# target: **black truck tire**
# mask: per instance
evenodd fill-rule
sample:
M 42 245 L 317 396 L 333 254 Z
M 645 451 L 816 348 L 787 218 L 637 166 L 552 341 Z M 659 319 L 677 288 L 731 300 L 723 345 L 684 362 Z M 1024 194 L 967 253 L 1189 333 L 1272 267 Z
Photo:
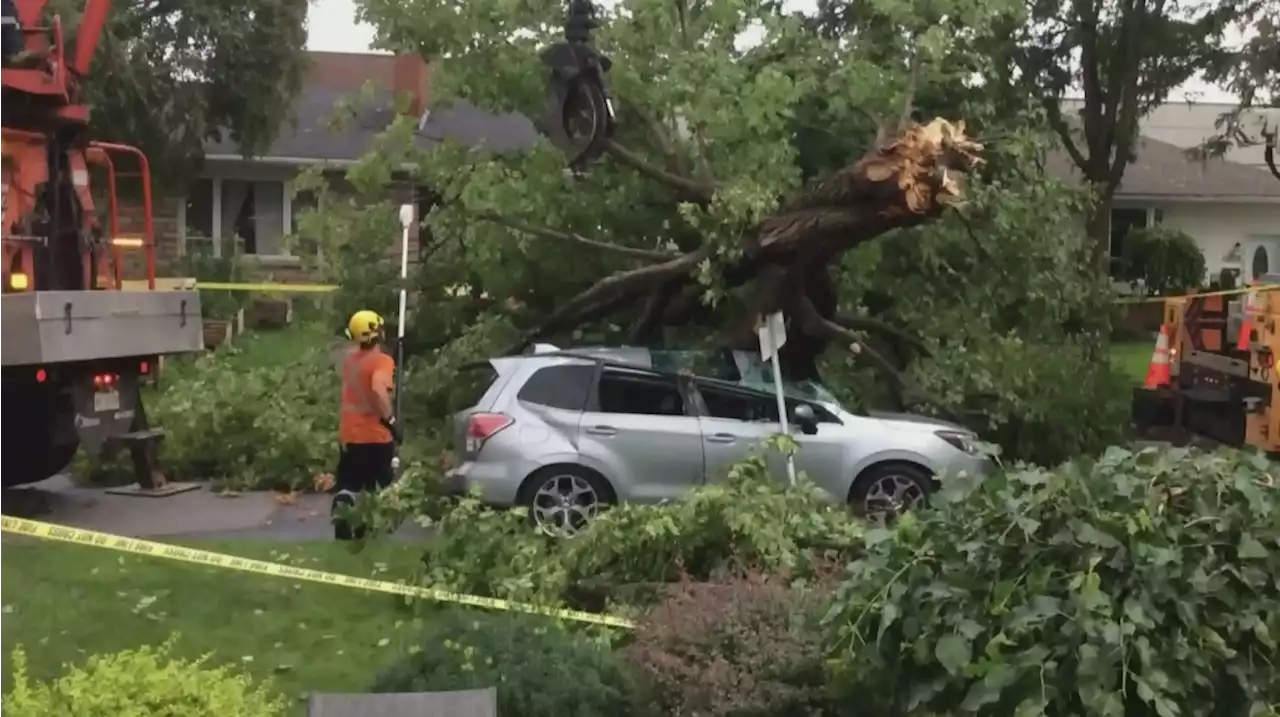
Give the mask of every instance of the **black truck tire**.
M 0 480 L 5 488 L 35 483 L 56 475 L 70 464 L 79 446 L 74 427 L 74 409 L 70 398 L 57 387 L 5 376 L 1 409 L 6 418 L 3 434 L 3 457 L 0 461 Z

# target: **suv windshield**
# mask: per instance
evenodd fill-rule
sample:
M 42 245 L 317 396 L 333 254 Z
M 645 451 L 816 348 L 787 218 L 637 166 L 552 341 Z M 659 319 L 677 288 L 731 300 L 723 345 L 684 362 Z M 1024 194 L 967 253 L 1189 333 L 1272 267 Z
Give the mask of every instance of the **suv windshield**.
M 651 350 L 653 368 L 669 371 L 688 370 L 700 376 L 734 382 L 744 386 L 773 393 L 774 389 L 771 368 L 756 353 L 743 351 L 685 351 Z M 834 394 L 822 385 L 811 381 L 796 382 L 784 381 L 784 394 L 796 398 L 843 407 Z

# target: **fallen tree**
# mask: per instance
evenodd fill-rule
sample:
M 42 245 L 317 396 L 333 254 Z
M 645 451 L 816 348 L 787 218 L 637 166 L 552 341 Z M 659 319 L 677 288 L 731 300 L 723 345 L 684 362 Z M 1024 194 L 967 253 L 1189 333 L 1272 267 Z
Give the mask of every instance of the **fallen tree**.
M 912 227 L 935 218 L 962 198 L 961 176 L 981 164 L 982 145 L 966 136 L 964 123 L 937 119 L 925 124 L 910 123 L 897 138 L 879 143 L 869 154 L 814 186 L 743 237 L 743 255 L 716 267 L 730 288 L 754 281 L 752 318 L 780 311 L 791 320 L 795 335 L 782 350 L 784 373 L 797 380 L 818 379 L 817 358 L 833 340 L 871 359 L 901 388 L 904 383 L 898 367 L 863 341 L 857 332 L 873 332 L 896 343 L 923 346 L 893 326 L 872 320 L 837 316 L 831 269 L 843 253 L 892 230 Z M 634 256 L 646 265 L 609 274 L 571 299 L 509 349 L 514 354 L 540 338 L 573 329 L 628 307 L 643 305 L 632 330 L 633 340 L 642 343 L 651 338 L 656 327 L 687 322 L 700 299 L 695 269 L 713 257 L 711 244 L 703 244 L 694 249 L 673 255 Z M 702 202 L 711 202 L 715 188 L 650 170 L 646 172 L 678 191 L 693 194 Z M 735 348 L 754 343 L 754 325 L 728 340 Z M 610 144 L 610 155 L 626 159 L 633 156 L 618 144 Z M 537 235 L 537 231 L 507 223 L 514 228 Z

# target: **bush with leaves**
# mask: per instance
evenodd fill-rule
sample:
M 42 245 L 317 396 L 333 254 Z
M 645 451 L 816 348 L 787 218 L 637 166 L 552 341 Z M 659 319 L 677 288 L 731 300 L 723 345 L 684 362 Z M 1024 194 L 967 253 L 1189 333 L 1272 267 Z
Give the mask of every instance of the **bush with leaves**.
M 571 542 L 564 560 L 570 584 L 604 589 L 631 584 L 674 582 L 682 578 L 705 580 L 754 568 L 767 572 L 809 573 L 828 551 L 843 552 L 856 546 L 863 527 L 843 505 L 829 503 L 818 488 L 803 478 L 793 487 L 784 486 L 770 470 L 766 454 L 759 453 L 732 466 L 725 478 L 697 488 L 681 500 L 661 505 L 624 504 L 600 516 L 585 537 Z
M 637 717 L 651 714 L 649 703 L 622 661 L 601 641 L 587 637 L 555 620 L 542 616 L 446 608 L 431 613 L 420 636 L 407 654 L 376 677 L 370 691 L 377 693 L 462 690 L 497 687 L 498 713 L 504 717 Z
M 793 489 L 777 481 L 763 452 L 733 466 L 723 480 L 697 487 L 681 500 L 657 505 L 622 504 L 603 512 L 586 532 L 568 541 L 542 535 L 529 524 L 526 509 L 490 510 L 473 497 L 456 500 L 440 497 L 436 471 L 420 465 L 410 466 L 394 489 L 360 501 L 353 516 L 383 535 L 409 519 L 430 527 L 438 534 L 425 549 L 419 581 L 434 587 L 550 605 L 566 604 L 593 610 L 648 601 L 662 584 L 687 578 L 700 580 L 737 573 L 748 567 L 806 577 L 830 557 L 855 549 L 863 526 L 842 506 L 825 502 L 819 490 L 803 478 Z
M 336 458 L 338 376 L 331 356 L 324 347 L 315 347 L 282 362 L 269 365 L 249 365 L 237 360 L 241 349 L 228 347 L 202 357 L 174 372 L 150 408 L 150 418 L 167 432 L 162 454 L 167 471 L 186 478 L 227 480 L 230 488 L 295 490 L 312 484 L 315 474 L 330 471 Z
M 1097 460 L 1069 463 L 1056 470 L 1021 469 L 986 477 L 948 480 L 929 509 L 903 518 L 894 529 L 868 530 L 866 555 L 853 563 L 828 615 L 833 681 L 861 717 L 911 715 L 1107 715 L 1119 717 L 1257 717 L 1279 702 L 1280 574 L 1280 491 L 1275 484 L 1276 464 L 1240 452 L 1196 453 L 1181 449 L 1130 452 L 1114 447 Z
M 685 717 L 798 717 L 823 714 L 828 703 L 823 680 L 821 638 L 816 625 L 827 593 L 821 589 L 793 587 L 778 579 L 750 573 L 744 576 L 715 582 L 682 582 L 668 589 L 663 599 L 640 616 L 632 641 L 620 652 L 630 665 L 649 684 L 665 713 Z
M 210 667 L 207 658 L 187 660 L 172 656 L 173 638 L 158 647 L 145 646 L 138 649 L 91 657 L 84 666 L 69 666 L 65 674 L 50 682 L 35 682 L 28 674 L 25 653 L 19 648 L 14 651 L 12 687 L 3 700 L 4 715 L 14 717 L 49 717 L 55 715 L 82 717 L 225 717 L 284 717 L 289 707 L 287 700 L 271 691 L 268 685 L 255 685 L 251 678 L 225 667 Z
M 1123 247 L 1121 278 L 1135 285 L 1142 285 L 1149 295 L 1164 295 L 1181 294 L 1201 286 L 1205 282 L 1206 265 L 1203 253 L 1194 238 L 1185 232 L 1165 226 L 1154 226 L 1134 230 L 1126 235 Z

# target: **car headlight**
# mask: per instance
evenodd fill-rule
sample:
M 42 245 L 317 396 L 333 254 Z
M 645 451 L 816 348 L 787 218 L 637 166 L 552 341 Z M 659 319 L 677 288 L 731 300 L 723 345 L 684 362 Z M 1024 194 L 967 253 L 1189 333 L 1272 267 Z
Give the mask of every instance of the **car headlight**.
M 940 430 L 934 434 L 957 449 L 969 455 L 977 455 L 979 452 L 976 435 L 966 432 L 950 430 Z

